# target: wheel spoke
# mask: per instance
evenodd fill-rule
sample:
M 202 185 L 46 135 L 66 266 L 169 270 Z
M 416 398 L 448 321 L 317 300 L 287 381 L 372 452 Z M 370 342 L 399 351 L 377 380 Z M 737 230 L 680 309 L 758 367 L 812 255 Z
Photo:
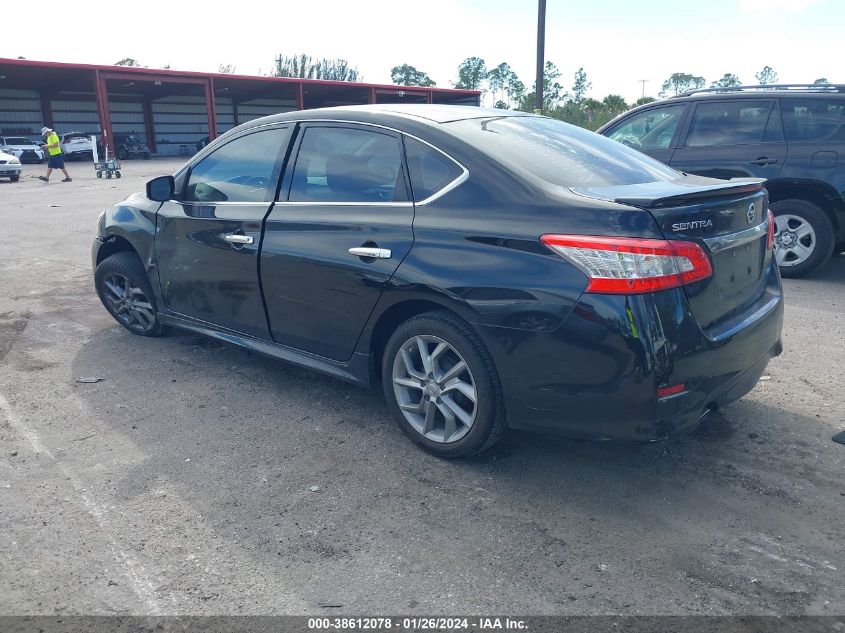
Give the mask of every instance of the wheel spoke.
M 410 354 L 406 349 L 402 349 L 400 353 L 401 353 L 402 360 L 405 367 L 405 370 L 409 376 L 419 379 L 423 379 L 424 375 L 419 372 L 415 369 L 413 364 L 413 360 Z
M 472 418 L 471 414 L 462 409 L 450 396 L 445 396 L 441 398 L 441 402 L 453 413 L 453 417 L 456 416 L 463 424 L 468 426 L 470 423 Z
M 439 378 L 440 382 L 447 383 L 453 379 L 459 376 L 467 367 L 465 361 L 460 360 L 448 370 Z
M 777 263 L 781 266 L 785 264 L 786 262 L 787 250 L 781 247 L 775 249 L 775 256 Z
M 790 250 L 798 257 L 800 261 L 806 260 L 812 253 L 813 249 L 806 246 L 800 243 L 796 243 Z
M 805 222 L 801 225 L 794 231 L 799 239 L 807 237 L 815 238 L 814 232 L 810 224 Z
M 152 312 L 144 309 L 137 309 L 137 307 L 133 312 L 135 315 L 136 321 L 145 329 L 149 329 L 153 325 L 155 318 Z
M 120 286 L 116 285 L 112 279 L 107 277 L 103 282 L 107 289 L 112 294 L 114 299 L 119 300 L 123 298 L 124 296 L 123 290 Z
M 460 392 L 462 394 L 474 404 L 477 402 L 476 392 L 472 385 L 459 379 L 455 379 L 443 386 L 443 393 L 448 393 L 454 391 Z
M 418 379 L 416 379 L 409 377 L 398 377 L 393 379 L 394 384 L 413 389 L 418 390 L 422 390 L 423 386 Z
M 428 344 L 424 341 L 422 337 L 417 337 L 416 340 L 420 355 L 423 366 L 424 372 L 427 376 L 432 374 L 432 361 L 431 356 L 428 350 Z
M 432 431 L 434 427 L 435 418 L 437 409 L 436 405 L 430 400 L 426 400 L 425 411 L 425 420 L 423 430 L 423 434 L 425 435 Z
M 409 403 L 399 404 L 399 408 L 404 411 L 407 411 L 411 413 L 421 413 L 425 401 L 424 397 L 419 403 Z
M 454 436 L 456 429 L 456 419 L 454 414 L 445 404 L 445 400 L 441 399 L 440 403 L 437 403 L 437 407 L 441 412 L 445 418 L 444 427 L 443 442 L 448 442 L 450 437 Z

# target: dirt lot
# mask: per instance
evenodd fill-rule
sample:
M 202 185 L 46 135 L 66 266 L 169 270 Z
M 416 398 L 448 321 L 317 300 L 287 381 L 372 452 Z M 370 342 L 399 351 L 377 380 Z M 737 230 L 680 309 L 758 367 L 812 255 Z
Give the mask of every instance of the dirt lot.
M 89 251 L 98 213 L 157 174 L 173 172 L 176 162 L 131 161 L 120 181 L 96 180 L 88 163 L 70 163 L 74 183 L 42 183 L 32 178 L 42 167 L 28 166 L 19 184 L 0 184 L 0 614 L 111 613 L 176 614 L 392 613 L 651 614 L 845 614 L 843 531 L 845 496 L 845 447 L 830 440 L 845 425 L 843 385 L 845 343 L 845 255 L 812 279 L 786 282 L 785 353 L 770 364 L 770 378 L 688 438 L 650 445 L 610 445 L 512 433 L 491 454 L 460 462 L 443 462 L 414 449 L 389 419 L 379 395 L 189 334 L 153 340 L 132 336 L 111 321 L 92 291 Z M 94 385 L 76 382 L 88 375 L 105 378 Z

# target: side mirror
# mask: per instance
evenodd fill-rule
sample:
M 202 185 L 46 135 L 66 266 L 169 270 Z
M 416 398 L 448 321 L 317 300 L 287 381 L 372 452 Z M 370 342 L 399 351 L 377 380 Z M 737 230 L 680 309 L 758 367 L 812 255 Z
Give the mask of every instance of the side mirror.
M 174 198 L 175 186 L 175 182 L 173 176 L 161 176 L 147 182 L 146 187 L 146 195 L 148 199 L 158 202 L 165 202 Z

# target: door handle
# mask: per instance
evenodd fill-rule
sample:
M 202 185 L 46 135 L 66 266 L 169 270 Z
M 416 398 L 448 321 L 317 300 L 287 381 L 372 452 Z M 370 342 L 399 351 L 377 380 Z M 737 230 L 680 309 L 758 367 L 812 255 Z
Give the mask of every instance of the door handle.
M 391 250 L 387 249 L 372 247 L 355 247 L 348 249 L 349 253 L 356 256 L 366 258 L 387 259 L 391 258 L 392 254 Z
M 753 164 L 762 166 L 770 164 L 775 164 L 779 161 L 776 159 L 768 159 L 768 157 L 763 156 L 749 162 Z
M 228 242 L 232 244 L 245 245 L 254 243 L 254 239 L 252 236 L 248 236 L 240 234 L 227 234 L 229 235 L 224 235 L 223 239 Z

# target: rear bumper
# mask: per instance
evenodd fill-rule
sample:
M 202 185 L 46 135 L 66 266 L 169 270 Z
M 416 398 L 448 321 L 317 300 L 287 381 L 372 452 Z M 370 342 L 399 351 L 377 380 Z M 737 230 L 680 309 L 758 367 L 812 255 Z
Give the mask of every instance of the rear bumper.
M 771 357 L 780 354 L 783 305 L 779 276 L 773 264 L 768 271 L 766 293 L 737 320 L 737 324 L 714 338 L 702 331 L 691 312 L 682 289 L 635 296 L 584 295 L 562 326 L 552 332 L 536 333 L 488 327 L 479 328 L 496 362 L 505 395 L 510 427 L 562 433 L 595 439 L 654 440 L 693 430 L 707 412 L 741 398 L 755 386 Z M 657 387 L 685 384 L 684 392 L 662 399 L 656 397 Z

